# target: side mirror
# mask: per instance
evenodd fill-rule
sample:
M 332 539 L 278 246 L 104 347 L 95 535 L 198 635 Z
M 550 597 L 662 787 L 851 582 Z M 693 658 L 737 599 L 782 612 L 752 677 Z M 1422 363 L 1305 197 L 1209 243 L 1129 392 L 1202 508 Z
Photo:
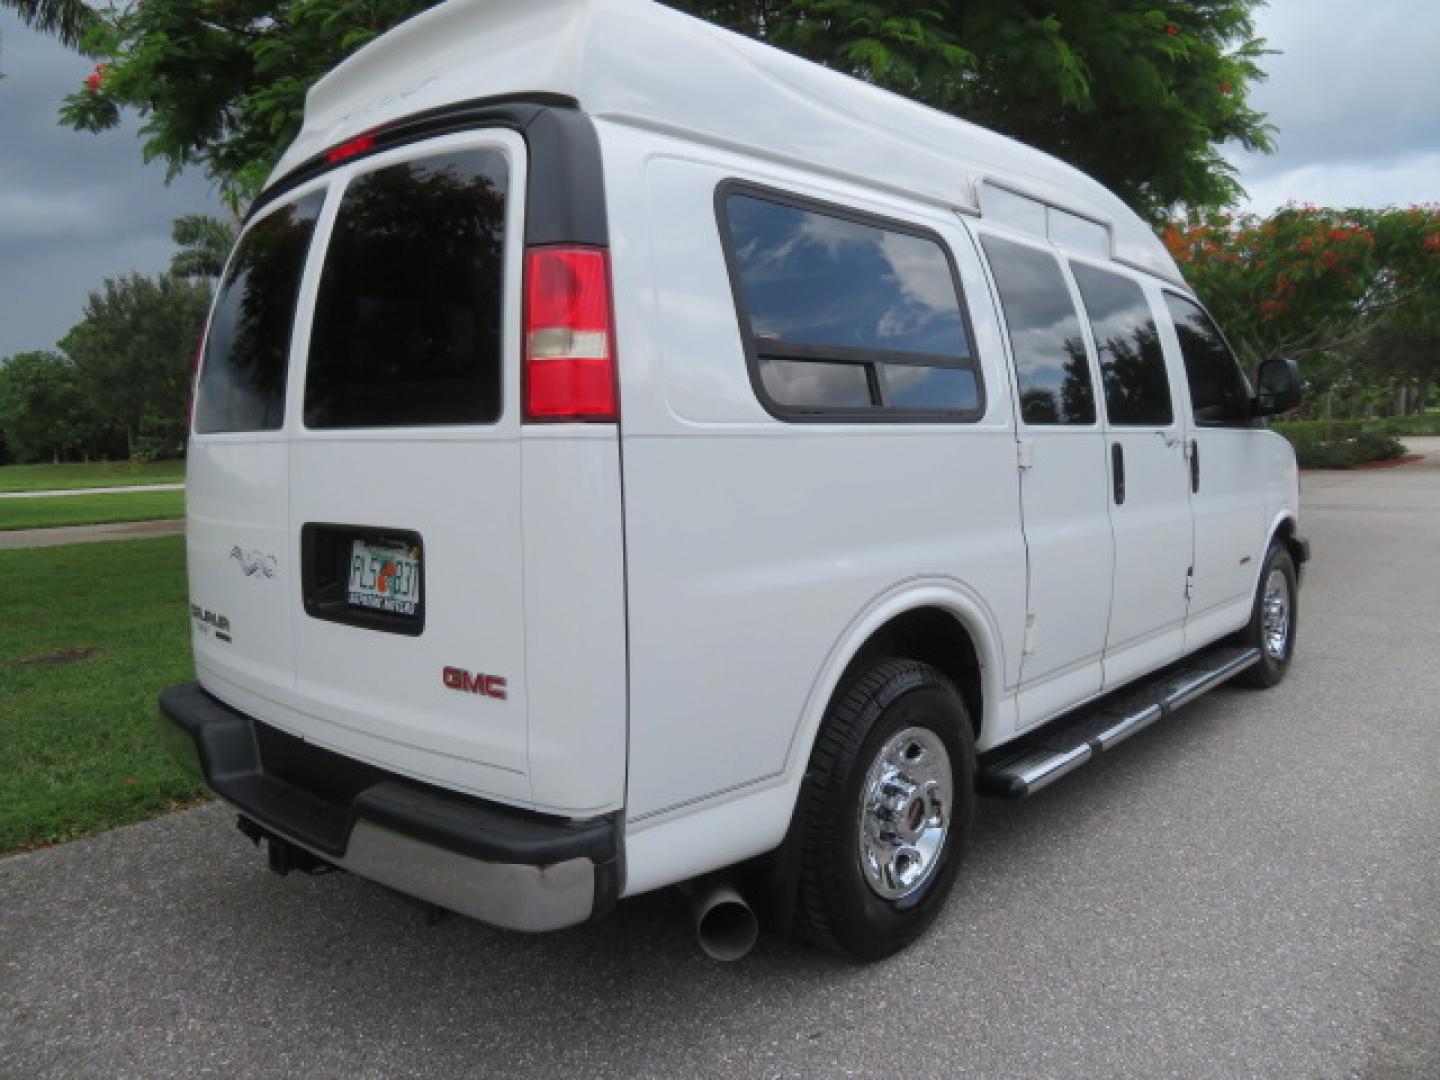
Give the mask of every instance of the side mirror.
M 1260 365 L 1257 374 L 1258 391 L 1252 402 L 1252 416 L 1268 416 L 1282 414 L 1298 407 L 1302 399 L 1302 386 L 1298 362 L 1292 358 L 1266 360 Z

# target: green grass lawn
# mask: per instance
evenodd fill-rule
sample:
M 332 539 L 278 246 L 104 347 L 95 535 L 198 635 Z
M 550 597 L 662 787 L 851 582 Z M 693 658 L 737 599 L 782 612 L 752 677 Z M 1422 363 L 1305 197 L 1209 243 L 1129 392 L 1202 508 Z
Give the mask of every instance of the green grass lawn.
M 80 464 L 0 466 L 0 492 L 37 491 L 100 487 L 121 487 L 142 484 L 183 482 L 185 474 L 185 461 L 144 462 L 100 462 Z
M 184 490 L 0 499 L 0 530 L 8 530 L 177 518 L 184 516 Z
M 169 759 L 161 740 L 156 698 L 163 687 L 192 678 L 182 537 L 0 551 L 0 580 L 5 581 L 0 633 L 0 855 L 67 840 L 195 802 L 203 790 Z

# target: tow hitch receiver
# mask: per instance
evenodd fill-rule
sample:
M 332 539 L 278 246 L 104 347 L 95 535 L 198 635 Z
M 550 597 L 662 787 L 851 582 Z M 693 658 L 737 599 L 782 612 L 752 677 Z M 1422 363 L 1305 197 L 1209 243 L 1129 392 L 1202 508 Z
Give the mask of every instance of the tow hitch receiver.
M 262 839 L 267 841 L 268 866 L 271 871 L 281 877 L 295 871 L 316 875 L 337 871 L 337 867 L 305 849 L 272 834 L 252 820 L 242 815 L 237 820 L 238 829 L 258 847 Z

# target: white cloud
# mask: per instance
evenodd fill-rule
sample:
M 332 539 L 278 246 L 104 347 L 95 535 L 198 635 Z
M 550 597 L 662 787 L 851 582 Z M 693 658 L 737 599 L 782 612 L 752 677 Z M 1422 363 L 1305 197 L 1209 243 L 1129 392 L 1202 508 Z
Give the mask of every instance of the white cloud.
M 1245 208 L 1264 215 L 1289 202 L 1326 206 L 1379 208 L 1440 201 L 1440 150 L 1373 163 L 1343 162 L 1334 164 L 1312 163 L 1255 178 L 1247 184 L 1248 197 Z
M 1274 0 L 1257 15 L 1257 31 L 1278 54 L 1262 58 L 1269 79 L 1252 90 L 1251 101 L 1277 129 L 1274 155 L 1258 155 L 1227 148 L 1248 193 L 1249 208 L 1264 213 L 1288 202 L 1377 207 L 1440 200 L 1440 66 L 1434 58 L 1440 37 L 1440 4 L 1410 0 L 1302 0 Z

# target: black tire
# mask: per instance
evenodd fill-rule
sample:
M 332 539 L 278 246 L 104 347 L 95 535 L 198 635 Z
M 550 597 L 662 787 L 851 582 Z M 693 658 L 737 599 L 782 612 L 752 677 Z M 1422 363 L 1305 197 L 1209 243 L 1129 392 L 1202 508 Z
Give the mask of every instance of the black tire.
M 929 665 L 909 660 L 878 659 L 843 683 L 824 717 L 801 792 L 801 834 L 797 921 L 802 935 L 814 945 L 860 960 L 873 961 L 892 955 L 920 935 L 936 917 L 953 886 L 966 847 L 975 809 L 975 750 L 970 720 L 961 696 L 949 679 Z M 947 826 L 914 891 L 894 900 L 881 896 L 862 870 L 861 807 L 869 773 L 887 742 L 918 728 L 920 741 L 942 744 L 946 755 L 935 755 L 927 767 L 943 772 L 947 755 L 951 794 Z
M 1259 689 L 1274 687 L 1284 679 L 1294 653 L 1298 610 L 1298 582 L 1293 559 L 1283 542 L 1277 542 L 1269 549 L 1259 577 L 1250 623 L 1241 633 L 1238 640 L 1242 644 L 1260 649 L 1261 659 L 1237 677 L 1237 684 Z M 1283 647 L 1276 651 L 1273 641 L 1267 641 L 1266 624 L 1266 601 L 1267 585 L 1277 571 L 1283 578 L 1286 602 L 1286 628 Z

